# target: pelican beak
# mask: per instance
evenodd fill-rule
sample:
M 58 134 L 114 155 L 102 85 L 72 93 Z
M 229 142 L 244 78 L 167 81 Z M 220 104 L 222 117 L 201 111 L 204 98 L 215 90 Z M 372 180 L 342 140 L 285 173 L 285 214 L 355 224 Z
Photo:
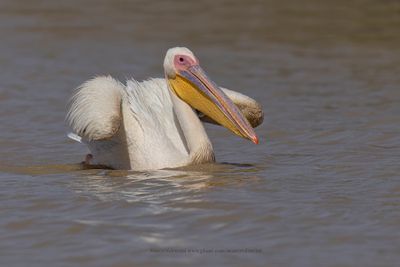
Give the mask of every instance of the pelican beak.
M 213 82 L 208 78 L 206 74 L 199 65 L 194 65 L 189 67 L 185 70 L 179 70 L 174 78 L 168 78 L 169 83 L 171 88 L 179 98 L 188 104 L 193 108 L 201 112 L 214 120 L 237 135 L 250 140 L 254 143 L 258 145 L 258 137 L 249 123 L 242 113 L 225 93 Z

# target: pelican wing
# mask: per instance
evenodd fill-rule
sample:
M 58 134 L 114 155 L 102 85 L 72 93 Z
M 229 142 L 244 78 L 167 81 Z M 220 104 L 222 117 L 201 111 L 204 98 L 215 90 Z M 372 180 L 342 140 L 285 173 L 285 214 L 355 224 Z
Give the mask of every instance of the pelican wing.
M 261 106 L 258 102 L 251 98 L 243 94 L 239 93 L 235 91 L 220 87 L 222 90 L 232 101 L 240 110 L 249 122 L 253 128 L 257 127 L 262 123 L 264 118 L 264 114 Z M 219 124 L 207 116 L 199 112 L 199 117 L 202 121 L 215 124 Z
M 117 132 L 120 127 L 122 119 L 121 112 L 121 101 L 124 90 L 124 85 L 109 76 L 101 76 L 90 80 L 81 85 L 70 100 L 66 119 L 69 125 L 75 134 L 86 140 L 91 141 L 109 139 Z

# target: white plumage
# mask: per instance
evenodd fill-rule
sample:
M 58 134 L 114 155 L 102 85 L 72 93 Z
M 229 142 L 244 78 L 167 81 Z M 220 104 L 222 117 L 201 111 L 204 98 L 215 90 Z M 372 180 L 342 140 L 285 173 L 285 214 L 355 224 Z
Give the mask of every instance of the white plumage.
M 173 107 L 165 79 L 152 79 L 142 82 L 138 82 L 134 80 L 129 80 L 126 87 L 109 76 L 107 77 L 98 77 L 88 81 L 78 88 L 76 93 L 71 99 L 67 120 L 74 133 L 81 138 L 82 143 L 87 144 L 94 158 L 93 164 L 105 165 L 117 169 L 133 169 L 137 170 L 158 169 L 168 167 L 176 167 L 186 165 L 188 153 L 175 118 Z M 134 167 L 130 162 L 134 162 Z
M 172 168 L 195 163 L 201 163 L 214 161 L 214 155 L 211 143 L 197 114 L 192 108 L 169 90 L 166 79 L 156 78 L 141 82 L 129 79 L 126 86 L 109 76 L 101 76 L 88 81 L 79 87 L 69 102 L 69 108 L 66 119 L 73 132 L 68 136 L 87 145 L 93 157 L 91 164 L 97 164 L 119 169 L 147 170 L 152 169 Z M 263 115 L 261 108 L 257 102 L 252 99 L 234 91 L 223 89 L 226 94 L 236 103 L 250 121 L 257 121 L 253 126 L 261 123 Z

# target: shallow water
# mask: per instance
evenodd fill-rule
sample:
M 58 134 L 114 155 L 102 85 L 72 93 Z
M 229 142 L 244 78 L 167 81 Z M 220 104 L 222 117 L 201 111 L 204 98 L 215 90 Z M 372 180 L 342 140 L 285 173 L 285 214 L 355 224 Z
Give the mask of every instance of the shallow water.
M 306 0 L 289 2 L 279 1 L 184 2 L 162 1 L 100 1 L 83 3 L 79 1 L 30 1 L 20 2 L 3 0 L 0 4 L 0 121 L 0 266 L 154 266 L 158 264 L 177 266 L 189 263 L 205 266 L 394 266 L 399 261 L 400 241 L 400 5 L 398 1 L 329 1 Z M 172 170 L 140 172 L 81 169 L 79 163 L 87 149 L 66 138 L 65 105 L 72 89 L 96 74 L 110 74 L 123 80 L 127 77 L 142 79 L 162 76 L 162 62 L 165 51 L 176 44 L 190 47 L 200 59 L 205 70 L 219 85 L 248 94 L 262 103 L 266 115 L 264 124 L 257 129 L 261 144 L 256 146 L 217 126 L 206 126 L 219 160 L 216 164 Z

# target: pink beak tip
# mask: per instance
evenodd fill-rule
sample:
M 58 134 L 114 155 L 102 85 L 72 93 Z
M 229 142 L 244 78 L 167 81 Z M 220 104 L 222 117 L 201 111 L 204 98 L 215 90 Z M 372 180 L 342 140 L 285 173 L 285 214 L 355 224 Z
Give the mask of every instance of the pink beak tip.
M 251 139 L 254 144 L 259 144 L 259 140 L 257 136 L 256 135 Z

